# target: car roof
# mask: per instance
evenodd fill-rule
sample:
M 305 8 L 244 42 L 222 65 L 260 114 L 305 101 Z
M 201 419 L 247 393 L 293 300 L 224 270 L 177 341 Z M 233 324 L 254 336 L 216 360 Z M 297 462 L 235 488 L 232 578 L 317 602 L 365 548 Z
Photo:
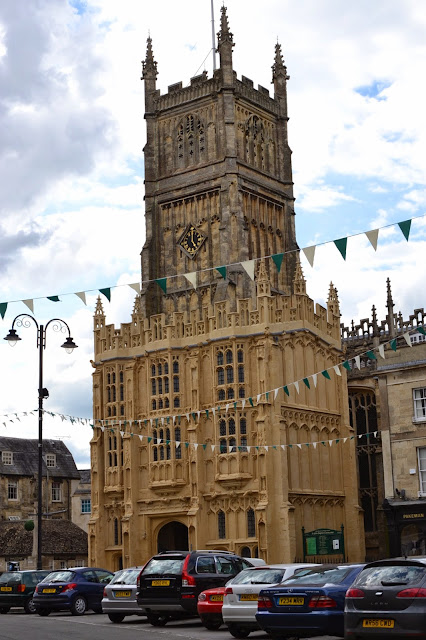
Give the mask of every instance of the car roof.
M 372 566 L 388 566 L 397 564 L 398 565 L 410 564 L 419 566 L 420 565 L 426 565 L 426 556 L 412 556 L 410 557 L 399 557 L 379 560 L 371 562 L 365 565 L 366 568 Z

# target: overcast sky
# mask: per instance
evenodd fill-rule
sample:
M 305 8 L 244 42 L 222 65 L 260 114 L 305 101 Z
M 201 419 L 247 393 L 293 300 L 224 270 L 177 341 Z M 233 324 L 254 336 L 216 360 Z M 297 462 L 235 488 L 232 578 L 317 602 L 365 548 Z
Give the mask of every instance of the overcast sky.
M 34 301 L 34 313 L 39 323 L 58 316 L 68 322 L 79 349 L 69 356 L 59 348 L 64 339 L 48 329 L 43 382 L 50 392 L 45 409 L 84 418 L 91 417 L 92 316 L 98 288 L 137 282 L 140 277 L 140 252 L 144 239 L 143 166 L 142 150 L 145 140 L 144 103 L 140 61 L 145 57 L 147 33 L 151 34 L 159 72 L 158 85 L 164 94 L 168 85 L 182 80 L 184 86 L 204 68 L 212 74 L 210 0 L 119 0 L 2 0 L 0 4 L 0 302 L 10 302 L 4 321 L 0 319 L 0 336 L 6 335 L 15 316 L 30 310 L 19 300 L 58 295 L 62 302 Z M 302 260 L 310 297 L 324 305 L 331 279 L 338 290 L 344 323 L 369 316 L 375 303 L 381 320 L 385 316 L 386 278 L 390 276 L 395 307 L 406 315 L 425 305 L 422 267 L 425 250 L 426 157 L 425 96 L 423 82 L 426 66 L 426 13 L 424 0 L 359 0 L 355 4 L 336 0 L 264 0 L 227 0 L 229 23 L 234 36 L 234 70 L 269 88 L 275 43 L 279 38 L 288 70 L 289 143 L 293 151 L 297 238 L 301 248 L 360 233 L 349 240 L 346 262 L 331 243 L 317 248 L 314 268 Z M 21 412 L 37 408 L 38 366 L 35 326 L 20 331 L 22 341 L 12 350 L 5 342 L 0 345 L 1 370 L 0 415 L 18 412 L 21 421 L 0 418 L 1 435 L 37 438 L 37 418 L 23 419 Z M 44 436 L 64 439 L 80 467 L 89 467 L 90 427 L 46 416 Z M 108 323 L 128 322 L 135 292 L 124 286 L 113 290 L 111 304 L 103 299 Z M 414 217 L 409 243 L 394 223 Z M 382 227 L 376 253 L 362 232 Z M 86 307 L 75 295 L 60 295 L 89 290 Z M 215 0 L 216 32 L 221 2 Z

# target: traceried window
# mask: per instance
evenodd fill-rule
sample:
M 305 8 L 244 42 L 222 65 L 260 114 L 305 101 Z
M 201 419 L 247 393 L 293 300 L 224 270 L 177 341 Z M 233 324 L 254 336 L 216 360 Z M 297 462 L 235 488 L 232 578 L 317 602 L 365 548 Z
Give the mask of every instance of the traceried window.
M 173 356 L 171 367 L 173 374 L 172 381 L 169 375 L 170 367 L 169 362 L 164 359 L 159 359 L 156 363 L 151 365 L 151 407 L 153 411 L 164 409 L 169 409 L 171 406 L 177 409 L 180 405 L 180 389 L 179 368 L 179 361 L 177 356 Z
M 118 464 L 118 441 L 116 435 L 111 434 L 107 436 L 106 442 L 106 446 L 107 466 L 110 467 L 116 467 Z
M 217 400 L 220 401 L 246 397 L 244 361 L 244 349 L 241 343 L 236 345 L 229 345 L 217 347 L 216 352 L 216 365 L 217 395 Z M 234 362 L 239 363 L 234 367 Z
M 414 408 L 414 421 L 426 421 L 426 388 L 419 388 L 413 390 Z
M 255 537 L 256 535 L 255 517 L 255 513 L 253 509 L 251 507 L 247 512 L 247 536 L 250 537 Z
M 125 416 L 125 406 L 124 402 L 125 398 L 124 367 L 123 365 L 111 365 L 106 368 L 106 375 L 105 379 L 106 383 L 104 391 L 105 392 L 106 406 L 106 417 Z M 119 407 L 118 402 L 122 403 Z M 119 384 L 115 384 L 118 380 Z
M 177 157 L 176 159 L 178 168 L 183 168 L 190 165 L 197 164 L 205 160 L 205 150 L 206 148 L 204 123 L 194 114 L 190 114 L 183 118 L 178 126 L 176 138 L 177 146 Z
M 247 420 L 245 414 L 239 415 L 239 425 L 237 425 L 237 419 L 233 413 L 220 419 L 218 424 L 219 430 L 219 451 L 221 454 L 232 453 L 239 451 L 247 451 Z
M 153 462 L 175 459 L 181 459 L 182 455 L 182 449 L 180 444 L 176 447 L 176 442 L 180 443 L 181 433 L 180 427 L 176 427 L 173 432 L 169 427 L 163 427 L 159 428 L 154 428 L 152 432 L 151 450 Z M 174 435 L 174 440 L 172 443 L 172 435 Z
M 218 538 L 221 539 L 225 539 L 226 537 L 226 523 L 225 514 L 222 510 L 220 511 L 219 511 L 217 515 L 218 527 Z

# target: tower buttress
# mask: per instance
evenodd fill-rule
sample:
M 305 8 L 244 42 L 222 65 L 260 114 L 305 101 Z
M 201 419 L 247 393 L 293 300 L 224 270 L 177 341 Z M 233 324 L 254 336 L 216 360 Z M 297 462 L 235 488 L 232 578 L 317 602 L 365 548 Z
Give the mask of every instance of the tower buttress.
M 327 306 L 328 314 L 333 316 L 340 317 L 340 309 L 337 290 L 334 286 L 332 282 L 330 284 L 328 300 L 327 301 Z
M 298 254 L 296 264 L 295 273 L 293 283 L 294 289 L 294 293 L 301 295 L 306 295 L 306 281 L 304 277 L 303 270 L 300 262 L 300 258 Z
M 387 278 L 387 300 L 386 304 L 387 308 L 387 322 L 389 330 L 389 335 L 392 339 L 395 335 L 395 325 L 394 310 L 393 312 L 394 305 L 392 297 L 390 280 L 391 279 Z
M 218 50 L 220 58 L 220 68 L 222 76 L 222 81 L 224 86 L 233 86 L 234 82 L 234 75 L 232 59 L 232 48 L 234 47 L 233 36 L 229 29 L 228 19 L 225 6 L 222 6 L 221 11 L 221 17 L 220 30 L 218 33 Z
M 94 330 L 99 329 L 105 326 L 105 321 L 106 317 L 104 311 L 102 303 L 100 296 L 98 296 L 96 303 L 94 317 Z

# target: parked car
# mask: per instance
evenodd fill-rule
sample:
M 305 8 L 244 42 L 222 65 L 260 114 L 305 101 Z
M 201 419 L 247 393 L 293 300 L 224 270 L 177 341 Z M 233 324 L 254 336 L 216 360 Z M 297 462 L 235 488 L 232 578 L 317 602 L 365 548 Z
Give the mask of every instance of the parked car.
M 143 615 L 143 611 L 139 606 L 136 599 L 137 583 L 137 579 L 141 570 L 141 566 L 119 570 L 115 573 L 109 584 L 104 587 L 102 603 L 102 612 L 107 614 L 112 623 L 121 623 L 127 615 Z
M 103 612 L 101 602 L 105 585 L 112 579 L 114 574 L 104 569 L 84 567 L 77 567 L 52 572 L 37 585 L 33 596 L 33 600 L 36 611 L 40 616 L 47 616 L 53 611 L 68 610 L 74 615 L 83 615 L 87 609 L 91 609 L 97 613 Z
M 411 557 L 403 559 L 392 559 L 377 561 L 366 565 L 346 593 L 345 616 L 345 638 L 351 639 L 371 637 L 388 639 L 396 637 L 426 639 L 426 557 Z
M 304 563 L 280 564 L 245 569 L 226 584 L 222 610 L 223 621 L 227 624 L 230 634 L 237 638 L 246 638 L 253 630 L 259 630 L 259 625 L 256 619 L 259 592 L 268 584 L 275 585 L 294 575 L 303 575 L 310 572 L 317 565 Z
M 256 619 L 263 630 L 272 637 L 280 638 L 287 637 L 294 637 L 298 638 L 327 635 L 344 637 L 344 611 L 345 593 L 365 564 L 325 564 L 317 567 L 304 575 L 291 577 L 278 586 L 261 590 L 258 599 L 258 610 L 256 614 Z
M 45 571 L 26 570 L 24 571 L 11 571 L 5 572 L 0 575 L 0 614 L 7 614 L 11 607 L 23 607 L 26 613 L 30 614 L 35 612 L 33 601 L 33 595 L 37 584 L 51 572 Z
M 161 553 L 154 556 L 146 563 L 138 578 L 137 602 L 146 613 L 148 622 L 155 626 L 164 626 L 168 620 L 197 615 L 197 599 L 199 594 L 207 588 L 224 586 L 228 580 L 245 568 L 251 566 L 249 558 L 243 558 L 230 552 L 219 550 L 199 550 L 195 551 L 173 551 Z

